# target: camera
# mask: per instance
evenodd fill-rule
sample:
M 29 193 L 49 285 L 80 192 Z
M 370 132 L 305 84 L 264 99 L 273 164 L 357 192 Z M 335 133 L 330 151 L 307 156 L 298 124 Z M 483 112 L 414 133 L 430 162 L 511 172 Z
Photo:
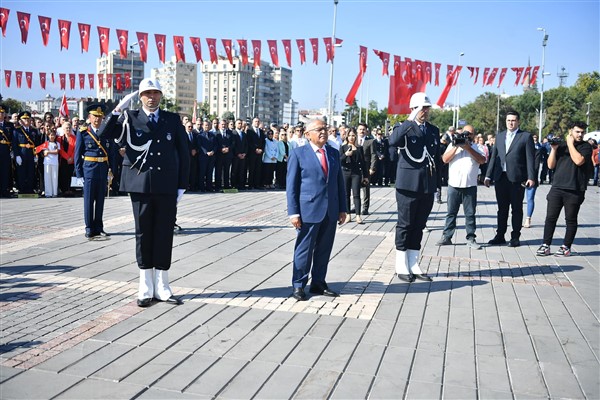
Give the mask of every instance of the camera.
M 548 140 L 550 144 L 551 145 L 555 145 L 559 144 L 563 142 L 563 139 L 560 137 L 554 136 Z
M 467 143 L 468 139 L 468 134 L 462 133 L 456 133 L 453 138 L 452 141 L 453 146 L 462 145 Z

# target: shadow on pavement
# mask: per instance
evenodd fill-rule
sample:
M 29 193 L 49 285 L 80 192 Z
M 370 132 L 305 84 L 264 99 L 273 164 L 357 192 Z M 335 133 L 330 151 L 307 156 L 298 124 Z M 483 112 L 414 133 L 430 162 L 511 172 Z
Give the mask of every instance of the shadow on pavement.
M 13 275 L 21 274 L 26 273 L 38 274 L 49 273 L 58 273 L 69 272 L 75 270 L 76 268 L 72 266 L 60 265 L 20 265 L 18 266 L 2 266 L 1 272 L 6 274 Z M 2 283 L 3 283 L 7 280 L 3 280 Z
M 4 354 L 12 351 L 18 348 L 30 348 L 34 347 L 43 343 L 42 341 L 25 341 L 21 342 L 14 342 L 7 344 L 0 345 L 0 354 Z

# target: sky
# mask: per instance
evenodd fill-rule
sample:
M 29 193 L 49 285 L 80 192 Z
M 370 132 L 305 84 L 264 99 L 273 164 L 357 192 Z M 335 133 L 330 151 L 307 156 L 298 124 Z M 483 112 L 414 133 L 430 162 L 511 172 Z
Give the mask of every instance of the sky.
M 460 104 L 464 105 L 486 92 L 520 95 L 523 87 L 514 86 L 515 76 L 510 67 L 542 65 L 542 26 L 549 36 L 545 52 L 545 90 L 559 86 L 557 74 L 563 66 L 569 74 L 566 84 L 572 86 L 579 74 L 600 70 L 600 0 L 539 1 L 479 0 L 448 1 L 338 0 L 335 37 L 343 39 L 342 47 L 336 49 L 333 84 L 336 111 L 343 111 L 345 99 L 359 71 L 358 54 L 360 45 L 368 47 L 367 71 L 356 99 L 363 106 L 374 100 L 380 109 L 388 105 L 389 78 L 382 75 L 382 64 L 373 49 L 408 58 L 441 63 L 440 87 L 429 85 L 426 92 L 434 103 L 443 89 L 446 64 L 469 66 L 480 67 L 480 75 L 476 86 L 464 68 L 460 80 Z M 173 56 L 172 35 L 185 36 L 186 61 L 195 60 L 189 40 L 190 35 L 201 37 L 203 58 L 208 59 L 207 37 L 217 38 L 219 54 L 224 55 L 221 39 L 259 39 L 263 41 L 262 59 L 270 61 L 266 39 L 277 39 L 280 64 L 287 66 L 280 39 L 302 39 L 319 38 L 319 64 L 312 64 L 312 50 L 307 49 L 307 63 L 300 65 L 297 47 L 293 45 L 292 65 L 293 75 L 292 98 L 299 103 L 300 109 L 315 109 L 327 107 L 331 64 L 326 63 L 322 38 L 333 36 L 334 0 L 235 1 L 231 0 L 207 1 L 198 0 L 162 1 L 27 0 L 11 1 L 0 0 L 0 6 L 10 10 L 6 36 L 0 38 L 0 69 L 13 71 L 11 87 L 7 89 L 2 75 L 0 86 L 2 97 L 23 100 L 41 100 L 47 93 L 57 98 L 63 94 L 58 85 L 58 73 L 95 73 L 96 61 L 100 54 L 96 26 L 110 27 L 110 49 L 118 49 L 116 29 L 128 29 L 130 43 L 134 42 L 136 31 L 167 35 L 167 58 Z M 481 87 L 483 67 L 508 67 L 509 71 L 501 87 L 491 86 Z M 78 22 L 93 25 L 89 52 L 82 53 L 76 27 Z M 60 50 L 58 18 L 72 21 L 69 50 Z M 21 44 L 16 11 L 31 13 L 28 44 Z M 16 88 L 14 70 L 33 71 L 33 88 Z M 38 15 L 53 18 L 48 47 L 42 45 Z M 151 39 L 145 75 L 150 76 L 150 70 L 160 66 L 155 45 Z M 54 86 L 49 80 L 45 91 L 40 88 L 38 72 L 54 72 L 57 78 Z M 68 97 L 95 97 L 95 92 L 88 89 L 66 91 Z M 202 79 L 199 71 L 198 99 L 201 99 Z M 447 100 L 452 101 L 455 95 L 453 89 Z

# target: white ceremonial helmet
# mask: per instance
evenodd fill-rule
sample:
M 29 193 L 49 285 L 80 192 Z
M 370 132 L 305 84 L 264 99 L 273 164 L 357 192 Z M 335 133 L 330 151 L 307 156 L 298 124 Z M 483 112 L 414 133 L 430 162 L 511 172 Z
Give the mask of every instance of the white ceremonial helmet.
M 412 95 L 410 100 L 409 107 L 412 109 L 419 107 L 429 107 L 433 106 L 428 96 L 423 92 L 417 92 Z
M 161 87 L 159 81 L 155 79 L 149 78 L 145 78 L 140 82 L 139 89 L 139 94 L 141 95 L 144 91 L 155 90 L 156 90 L 162 93 Z

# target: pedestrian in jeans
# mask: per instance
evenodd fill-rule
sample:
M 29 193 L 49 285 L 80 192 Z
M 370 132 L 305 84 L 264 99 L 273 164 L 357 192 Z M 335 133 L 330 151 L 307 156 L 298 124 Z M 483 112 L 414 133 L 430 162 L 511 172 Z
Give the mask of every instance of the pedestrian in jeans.
M 554 171 L 552 186 L 547 196 L 547 211 L 544 228 L 543 243 L 536 252 L 538 256 L 547 256 L 551 254 L 550 248 L 559 215 L 564 206 L 565 214 L 566 229 L 563 244 L 554 255 L 558 256 L 570 256 L 572 244 L 574 240 L 578 225 L 577 218 L 580 207 L 584 200 L 589 177 L 592 171 L 592 146 L 582 139 L 587 125 L 582 122 L 572 122 L 565 141 L 551 143 L 551 149 L 548 159 L 548 168 Z

